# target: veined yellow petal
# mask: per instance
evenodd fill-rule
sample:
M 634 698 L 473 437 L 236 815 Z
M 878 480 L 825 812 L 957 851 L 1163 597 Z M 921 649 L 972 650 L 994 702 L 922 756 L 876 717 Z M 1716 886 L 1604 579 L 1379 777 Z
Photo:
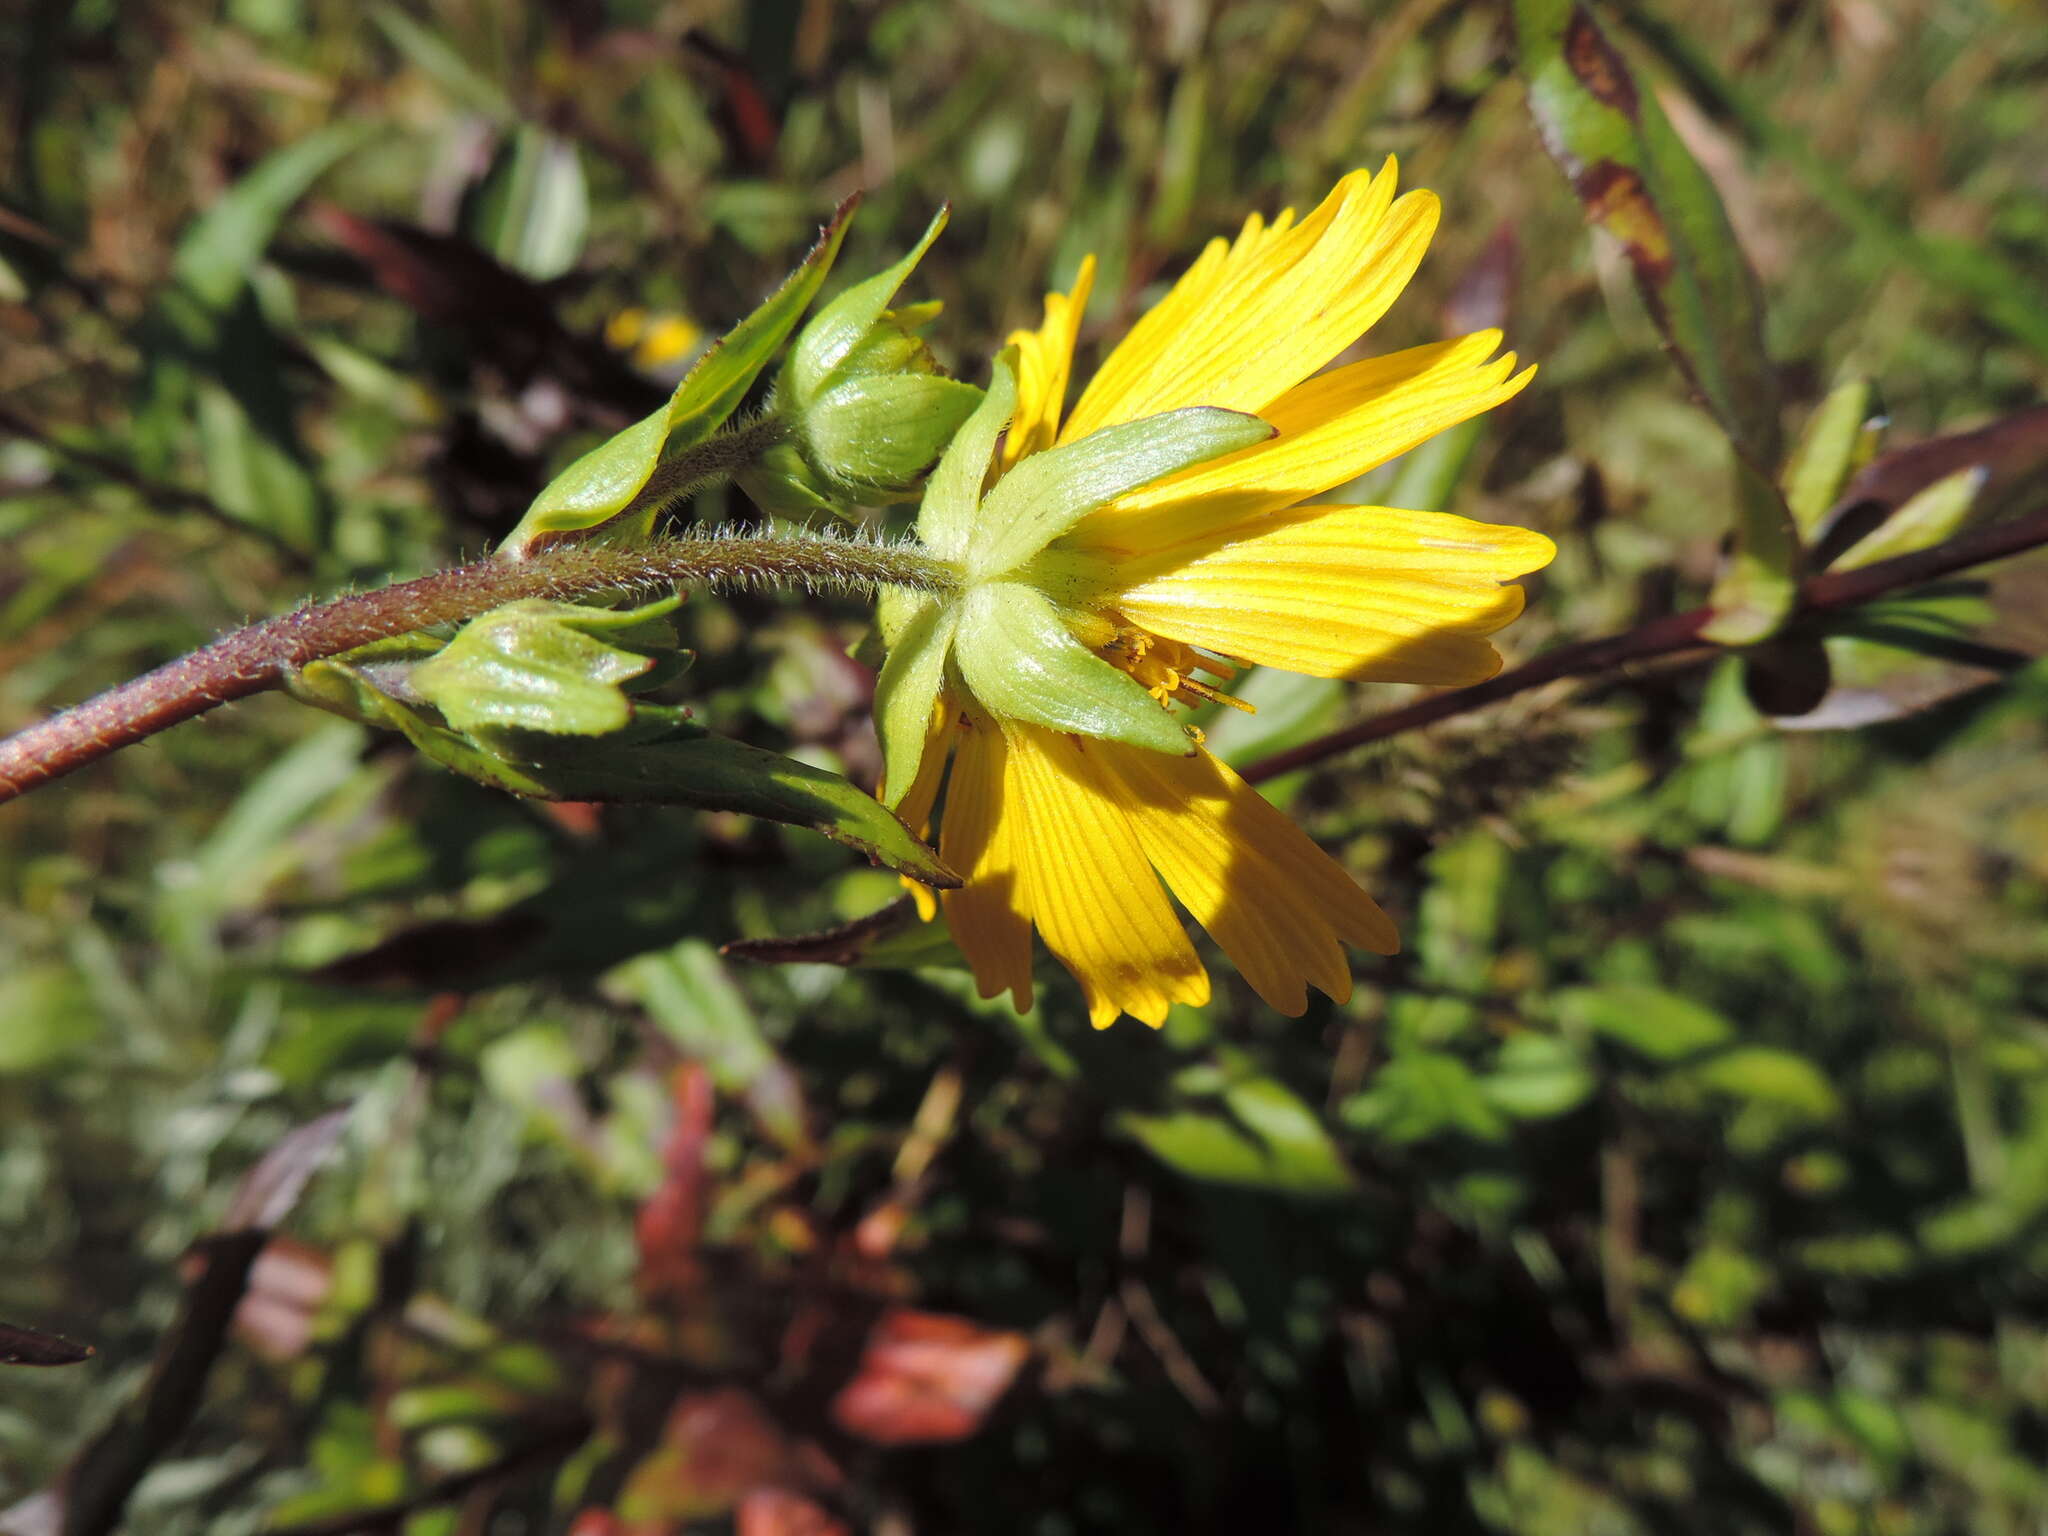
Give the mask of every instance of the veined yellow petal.
M 1209 980 L 1145 855 L 1145 851 L 1100 763 L 1109 744 L 1014 724 L 1007 730 L 1009 759 L 1027 834 L 1015 840 L 1028 910 L 1049 948 L 1080 981 L 1093 1025 L 1103 1029 L 1124 1011 L 1155 1027 L 1161 1025 L 1172 1002 L 1200 1004 L 1209 998 Z
M 1307 380 L 1276 400 L 1260 413 L 1278 432 L 1265 443 L 1141 488 L 1089 517 L 1070 537 L 1074 545 L 1120 555 L 1142 553 L 1205 538 L 1215 529 L 1322 494 L 1414 447 L 1443 430 L 1502 403 L 1525 388 L 1535 369 L 1515 373 L 1515 353 L 1488 361 L 1501 342 L 1499 331 L 1487 331 L 1356 363 Z
M 1105 361 L 1062 429 L 1062 440 L 1073 440 L 1103 426 L 1189 405 L 1210 405 L 1256 413 L 1328 363 L 1376 321 L 1411 278 L 1438 220 L 1438 200 L 1424 191 L 1393 199 L 1396 173 L 1392 160 L 1378 176 L 1356 171 L 1339 182 L 1325 202 L 1297 226 L 1280 219 L 1269 231 L 1251 224 L 1227 252 L 1213 245 L 1170 294 L 1140 321 Z
M 1399 946 L 1393 924 L 1340 866 L 1232 771 L 1205 752 L 1189 758 L 1147 762 L 1156 755 L 1123 748 L 1104 758 L 1124 794 L 1126 807 L 1146 853 L 1172 889 L 1270 1007 L 1291 1016 L 1305 1011 L 1307 983 L 1342 1002 L 1351 992 L 1351 973 L 1341 945 L 1345 941 L 1386 955 Z
M 974 973 L 980 995 L 991 999 L 1008 990 L 1020 1012 L 1031 1007 L 1032 990 L 1030 929 L 1021 889 L 1020 851 L 1028 849 L 1037 835 L 1020 803 L 1015 770 L 1002 731 L 978 711 L 967 716 L 955 756 L 941 832 L 941 857 L 964 876 L 964 886 L 940 893 L 950 931 Z
M 1036 331 L 1013 331 L 1005 344 L 1017 347 L 1017 401 L 1001 460 L 1004 470 L 1024 456 L 1052 446 L 1057 436 L 1079 328 L 1091 292 L 1097 263 L 1092 253 L 1084 257 L 1070 293 L 1049 292 L 1044 299 L 1044 321 Z
M 1501 660 L 1485 638 L 1522 612 L 1523 589 L 1501 582 L 1544 566 L 1555 554 L 1551 540 L 1530 530 L 1481 523 L 1452 515 L 1370 507 L 1310 506 L 1253 518 L 1212 535 L 1205 544 L 1187 544 L 1128 563 L 1132 584 L 1111 599 L 1127 619 L 1155 633 L 1232 657 L 1317 676 L 1449 686 L 1481 681 L 1498 670 Z

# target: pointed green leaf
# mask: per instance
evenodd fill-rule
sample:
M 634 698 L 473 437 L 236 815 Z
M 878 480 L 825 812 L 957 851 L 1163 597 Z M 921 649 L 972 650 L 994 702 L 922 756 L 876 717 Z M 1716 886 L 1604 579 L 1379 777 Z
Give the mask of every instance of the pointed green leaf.
M 966 555 L 969 580 L 985 580 L 1011 571 L 1099 507 L 1132 490 L 1188 467 L 1250 447 L 1273 436 L 1274 429 L 1254 415 L 1209 407 L 1190 407 L 1107 427 L 1077 441 L 1028 456 L 1011 468 L 984 499 L 969 536 Z
M 1951 537 L 1963 527 L 1992 478 L 1989 466 L 1977 465 L 1957 470 L 1915 494 L 1866 536 L 1842 554 L 1834 564 L 1834 569 L 1847 570 L 1926 549 Z
M 553 539 L 598 528 L 622 514 L 646 485 L 662 459 L 703 442 L 729 418 L 795 326 L 829 272 L 857 200 L 844 202 L 804 261 L 769 299 L 706 351 L 661 408 L 578 459 L 554 479 L 537 498 L 503 547 L 512 554 L 524 554 Z M 635 517 L 629 527 L 610 530 L 611 534 L 644 538 L 652 523 L 651 507 Z
M 1723 1016 L 1681 994 L 1651 985 L 1616 985 L 1564 989 L 1553 1000 L 1561 1016 L 1589 1031 L 1605 1035 L 1656 1061 L 1675 1061 L 1732 1039 L 1734 1029 Z
M 1862 465 L 1874 444 L 1875 389 L 1867 378 L 1850 378 L 1835 386 L 1811 415 L 1781 477 L 1783 490 L 1796 526 L 1807 539 L 1815 538 L 1843 485 Z
M 529 798 L 675 804 L 730 811 L 811 828 L 889 867 L 939 888 L 955 887 L 960 879 L 901 821 L 870 796 L 839 776 L 784 757 L 720 738 L 682 720 L 679 712 L 640 707 L 635 713 L 667 724 L 668 734 L 659 741 L 526 737 L 523 744 L 546 749 L 546 761 L 512 758 L 499 749 L 513 739 L 486 745 L 448 727 L 386 692 L 363 670 L 340 658 L 312 663 L 287 681 L 293 696 L 343 716 L 398 731 L 434 762 L 487 785 Z
M 794 399 L 805 402 L 815 397 L 825 386 L 831 374 L 882 315 L 901 286 L 946 225 L 951 212 L 949 204 L 940 208 L 917 243 L 903 258 L 879 274 L 853 286 L 826 305 L 804 331 L 787 362 L 787 384 Z
M 1761 293 L 1714 187 L 1673 128 L 1652 91 L 1642 87 L 1583 0 L 1514 0 L 1516 28 L 1531 110 L 1548 150 L 1566 174 L 1589 219 L 1615 239 L 1628 259 L 1646 305 L 1691 389 L 1728 436 L 1737 461 L 1736 547 L 1711 600 L 1718 613 L 1705 633 L 1722 643 L 1750 643 L 1768 636 L 1790 611 L 1796 594 L 1801 548 L 1792 517 L 1775 482 L 1781 453 L 1777 379 L 1764 347 Z
M 982 402 L 955 435 L 928 480 L 916 524 L 921 541 L 943 558 L 959 560 L 965 548 L 998 439 L 1015 410 L 1016 392 L 1013 351 L 1007 349 L 994 360 L 991 380 Z
M 1053 729 L 1120 742 L 1182 756 L 1191 751 L 1184 731 L 1133 677 L 1100 658 L 1075 639 L 1052 602 L 1036 589 L 1017 582 L 998 582 L 972 589 L 962 601 L 954 648 L 966 686 L 989 712 Z
M 958 603 L 941 604 L 925 600 L 893 642 L 877 680 L 873 712 L 884 755 L 885 802 L 894 810 L 911 790 L 923 758 L 932 712 L 944 682 L 945 667 L 959 619 Z

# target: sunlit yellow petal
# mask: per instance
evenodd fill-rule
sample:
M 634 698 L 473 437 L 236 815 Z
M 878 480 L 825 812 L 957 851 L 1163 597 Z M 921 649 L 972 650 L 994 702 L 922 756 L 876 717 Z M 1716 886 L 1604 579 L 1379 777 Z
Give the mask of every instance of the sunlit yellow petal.
M 1019 853 L 1034 843 L 1038 830 L 1029 824 L 1017 790 L 1017 775 L 1001 730 L 983 716 L 972 714 L 960 737 L 950 780 L 940 842 L 941 857 L 966 881 L 961 888 L 942 892 L 941 900 L 953 938 L 972 967 L 981 996 L 992 998 L 1009 990 L 1019 1011 L 1030 1008 L 1032 992 L 1030 930 L 1020 886 Z
M 1089 517 L 1071 537 L 1080 546 L 1121 554 L 1150 551 L 1204 537 L 1215 528 L 1318 496 L 1409 450 L 1448 427 L 1501 404 L 1525 388 L 1535 369 L 1516 371 L 1513 352 L 1488 362 L 1500 344 L 1500 332 L 1487 330 L 1461 339 L 1419 347 L 1339 368 L 1298 385 L 1260 412 L 1278 434 L 1265 443 L 1142 488 Z
M 1122 747 L 1104 755 L 1105 767 L 1115 776 L 1144 850 L 1181 903 L 1187 907 L 1267 1003 L 1284 1014 L 1299 1015 L 1306 1007 L 1306 983 L 1342 1001 L 1351 991 L 1351 974 L 1341 946 L 1346 942 L 1381 953 L 1393 953 L 1399 943 L 1392 922 L 1332 859 L 1226 766 L 1206 753 L 1179 759 Z
M 1356 171 L 1339 182 L 1327 200 L 1297 226 L 1279 220 L 1270 231 L 1252 227 L 1225 253 L 1212 246 L 1162 303 L 1144 317 L 1107 359 L 1061 430 L 1068 441 L 1114 423 L 1194 404 L 1257 412 L 1332 360 L 1383 314 L 1416 269 L 1438 220 L 1435 195 L 1419 191 L 1394 200 L 1395 170 L 1392 160 L 1377 177 Z
M 1172 1002 L 1200 1004 L 1209 998 L 1209 980 L 1146 857 L 1144 849 L 1098 759 L 1112 745 L 1021 725 L 1008 728 L 1012 781 L 1021 794 L 1021 812 L 1030 833 L 1017 841 L 1027 907 L 1049 948 L 1080 982 L 1093 1024 L 1101 1029 L 1125 1011 L 1149 1025 L 1161 1025 Z
M 1555 548 L 1542 534 L 1448 515 L 1371 507 L 1313 506 L 1252 518 L 1205 541 L 1146 556 L 1125 567 L 1134 582 L 1112 599 L 1128 620 L 1162 635 L 1240 659 L 1312 675 L 1445 686 L 1477 682 L 1499 670 L 1499 657 L 1484 638 L 1520 614 L 1524 598 L 1520 587 L 1500 583 L 1547 564 Z
M 1013 331 L 1005 344 L 1017 347 L 1017 401 L 1001 461 L 1005 469 L 1027 454 L 1051 447 L 1058 433 L 1079 327 L 1091 292 L 1097 265 L 1092 253 L 1084 258 L 1070 293 L 1047 293 L 1042 324 L 1036 331 Z

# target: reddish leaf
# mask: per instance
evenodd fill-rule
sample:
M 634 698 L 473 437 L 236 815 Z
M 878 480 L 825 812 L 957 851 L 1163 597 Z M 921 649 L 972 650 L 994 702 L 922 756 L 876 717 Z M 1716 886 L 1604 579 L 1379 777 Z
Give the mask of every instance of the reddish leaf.
M 631 1523 L 703 1519 L 730 1511 L 751 1491 L 800 1479 L 803 1470 L 794 1448 L 754 1396 L 737 1388 L 683 1394 L 674 1403 L 659 1446 L 632 1469 L 616 1506 L 620 1515 Z
M 695 1289 L 701 1274 L 697 1251 L 704 1213 L 703 1150 L 711 1131 L 714 1099 L 710 1077 L 702 1064 L 686 1063 L 676 1068 L 672 1080 L 675 1120 L 664 1150 L 665 1181 L 643 1205 L 636 1221 L 636 1236 L 640 1253 L 640 1285 L 647 1294 L 686 1292 Z
M 1009 1386 L 1029 1354 L 1029 1345 L 1022 1333 L 985 1328 L 964 1318 L 899 1309 L 883 1316 L 870 1335 L 856 1376 L 838 1395 L 831 1407 L 834 1420 L 850 1434 L 884 1445 L 948 1442 L 972 1436 Z
M 850 1536 L 850 1528 L 813 1501 L 784 1489 L 765 1487 L 747 1495 L 738 1508 L 735 1536 Z
M 329 1256 L 310 1246 L 285 1237 L 268 1242 L 252 1266 L 246 1291 L 236 1310 L 233 1326 L 237 1339 L 259 1357 L 282 1363 L 299 1358 L 311 1343 L 316 1321 L 331 1289 L 332 1265 Z

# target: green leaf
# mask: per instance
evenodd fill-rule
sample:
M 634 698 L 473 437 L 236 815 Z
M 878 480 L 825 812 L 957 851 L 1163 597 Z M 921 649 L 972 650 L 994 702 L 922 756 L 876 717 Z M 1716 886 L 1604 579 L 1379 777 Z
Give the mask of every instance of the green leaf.
M 1090 513 L 1123 494 L 1190 467 L 1252 446 L 1272 437 L 1274 429 L 1255 415 L 1207 407 L 1187 407 L 1104 428 L 1079 440 L 1027 456 L 1011 468 L 984 498 L 967 542 L 966 561 L 969 581 L 987 580 L 1011 572 Z
M 1597 1087 L 1597 1080 L 1579 1048 L 1568 1040 L 1527 1032 L 1509 1037 L 1497 1055 L 1492 1070 L 1479 1080 L 1479 1087 L 1487 1102 L 1503 1113 L 1517 1119 L 1548 1119 L 1566 1114 L 1586 1101 Z
M 1013 349 L 1005 349 L 993 362 L 990 384 L 980 405 L 959 429 L 928 479 L 917 521 L 919 539 L 937 554 L 949 560 L 959 560 L 965 552 L 997 441 L 1014 412 L 1016 397 Z
M 1760 1103 L 1806 1119 L 1826 1120 L 1841 1112 L 1840 1097 L 1824 1074 L 1807 1058 L 1785 1050 L 1755 1045 L 1736 1047 L 1715 1055 L 1687 1070 L 1691 1081 L 1742 1100 Z
M 399 731 L 432 761 L 487 785 L 529 798 L 673 804 L 732 811 L 809 828 L 927 884 L 947 888 L 959 885 L 959 877 L 878 801 L 838 776 L 785 757 L 718 737 L 685 722 L 678 713 L 640 706 L 635 718 L 668 730 L 664 739 L 620 742 L 608 737 L 524 737 L 525 757 L 508 756 L 513 737 L 483 744 L 386 693 L 366 670 L 340 658 L 312 663 L 287 681 L 293 696 L 341 715 Z
M 1913 495 L 1878 526 L 1842 554 L 1834 563 L 1834 569 L 1847 570 L 1931 547 L 1953 536 L 1969 520 L 1992 476 L 1988 466 L 1976 465 L 1955 471 Z
M 1655 1061 L 1672 1062 L 1721 1044 L 1733 1037 L 1734 1029 L 1720 1014 L 1678 993 L 1647 985 L 1611 985 L 1564 989 L 1552 998 L 1559 1017 L 1585 1030 L 1604 1035 Z
M 709 944 L 690 938 L 665 951 L 639 956 L 604 976 L 604 988 L 637 1002 L 687 1059 L 702 1063 L 719 1089 L 745 1099 L 764 1130 L 784 1147 L 797 1148 L 808 1144 L 800 1087 L 794 1074 L 770 1044 L 753 1009 Z
M 1837 385 L 1813 412 L 1786 466 L 1781 482 L 1788 508 L 1801 535 L 1810 541 L 1818 534 L 1843 485 L 1870 459 L 1882 425 L 1871 380 L 1853 377 Z
M 1355 1187 L 1355 1178 L 1314 1111 L 1284 1084 L 1253 1069 L 1247 1061 L 1231 1053 L 1217 1065 L 1193 1066 L 1176 1075 L 1169 1091 L 1178 1104 L 1162 1114 L 1123 1112 L 1114 1122 L 1164 1164 L 1194 1179 L 1307 1197 L 1344 1195 Z
M 1341 1115 L 1347 1125 L 1397 1144 L 1412 1143 L 1454 1131 L 1484 1141 L 1499 1141 L 1507 1134 L 1508 1124 L 1478 1079 L 1461 1059 L 1447 1053 L 1414 1048 L 1392 1058 L 1377 1072 L 1365 1089 L 1344 1102 Z
M 654 669 L 658 652 L 672 651 L 676 635 L 663 619 L 680 605 L 681 597 L 671 597 L 631 610 L 611 610 L 537 599 L 514 602 L 470 620 L 443 650 L 411 671 L 411 687 L 459 731 L 515 729 L 553 734 L 594 736 L 620 732 L 632 721 L 633 707 L 621 685 Z
M 1155 751 L 1184 756 L 1191 751 L 1184 731 L 1135 679 L 1102 659 L 1075 639 L 1051 601 L 1040 592 L 1019 582 L 994 582 L 971 589 L 961 601 L 954 650 L 965 685 L 990 712 L 1060 731 L 1122 742 Z
M 1566 173 L 1590 220 L 1620 242 L 1649 311 L 1684 377 L 1733 444 L 1737 467 L 1737 546 L 1711 598 L 1718 614 L 1706 634 L 1723 643 L 1751 643 L 1773 632 L 1794 603 L 1801 547 L 1790 513 L 1773 480 L 1781 450 L 1776 376 L 1763 347 L 1760 292 L 1711 182 L 1677 136 L 1651 91 L 1641 88 L 1582 0 L 1514 0 L 1518 42 L 1532 110 L 1549 152 Z
M 784 379 L 791 399 L 803 403 L 817 398 L 829 381 L 832 373 L 883 315 L 893 297 L 948 223 L 950 206 L 942 206 L 912 249 L 896 263 L 875 276 L 854 285 L 822 307 L 793 347 Z
M 664 458 L 702 443 L 726 422 L 793 329 L 828 274 L 857 200 L 847 199 L 805 259 L 777 291 L 701 356 L 665 405 L 575 461 L 543 490 L 503 546 L 516 556 L 568 535 L 586 533 L 611 522 L 628 509 Z M 627 527 L 608 530 L 611 536 L 642 538 L 652 529 L 653 507 L 638 512 Z
M 941 604 L 927 600 L 922 602 L 894 639 L 876 682 L 873 717 L 883 750 L 886 802 L 892 809 L 899 806 L 915 782 L 926 746 L 932 712 L 944 682 L 946 663 L 959 621 L 960 604 Z

